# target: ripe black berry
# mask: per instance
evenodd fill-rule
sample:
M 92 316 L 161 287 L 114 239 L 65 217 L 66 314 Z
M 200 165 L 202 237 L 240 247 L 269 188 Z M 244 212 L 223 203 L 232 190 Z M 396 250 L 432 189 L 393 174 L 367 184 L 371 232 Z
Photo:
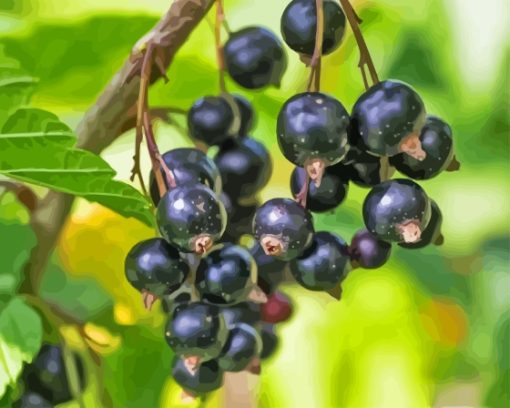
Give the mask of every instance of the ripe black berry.
M 344 279 L 351 268 L 348 253 L 348 249 L 345 241 L 338 236 L 329 232 L 322 231 L 315 234 L 313 241 L 309 248 L 299 257 L 294 260 L 290 263 L 290 269 L 296 281 L 304 287 L 311 290 L 323 291 L 334 288 Z
M 281 20 L 281 29 L 282 35 L 285 41 L 290 48 L 299 53 L 310 56 L 314 53 L 316 35 L 317 21 L 317 9 L 315 0 L 293 0 L 284 10 Z M 337 2 L 329 0 L 323 1 L 324 25 L 322 48 L 322 54 L 326 55 L 338 48 L 342 39 L 345 29 L 345 15 Z
M 366 228 L 380 239 L 387 241 L 414 243 L 421 239 L 421 235 L 429 222 L 431 214 L 431 208 L 430 201 L 423 189 L 413 181 L 405 179 L 394 179 L 382 183 L 372 188 L 363 204 L 363 216 Z
M 256 283 L 257 275 L 257 271 L 255 262 L 249 252 L 245 249 L 239 246 L 231 244 L 224 244 L 223 246 L 210 252 L 207 256 L 202 259 L 197 269 L 196 276 L 196 285 L 202 299 L 207 302 L 218 304 L 233 304 L 245 300 L 247 296 Z
M 343 177 L 347 177 L 353 183 L 361 187 L 371 187 L 381 183 L 383 181 L 381 178 L 381 158 L 368 153 L 357 147 L 351 145 L 351 146 L 345 158 L 344 158 L 339 166 L 339 171 Z M 389 178 L 394 174 L 394 168 L 390 166 L 390 173 L 387 178 Z
M 267 294 L 272 293 L 284 278 L 285 270 L 287 262 L 280 260 L 273 256 L 267 255 L 259 242 L 257 242 L 250 248 L 250 252 L 254 259 L 257 265 L 258 279 L 258 286 Z
M 274 85 L 278 87 L 287 65 L 287 58 L 280 40 L 270 31 L 261 27 L 248 27 L 231 34 L 224 47 L 225 60 L 227 69 L 231 77 L 240 85 L 249 89 L 257 89 L 262 88 L 268 85 Z
M 172 189 L 163 196 L 157 208 L 157 223 L 162 236 L 173 245 L 183 252 L 205 253 L 214 243 L 220 239 L 226 226 L 226 213 L 223 204 L 209 188 L 199 184 L 179 186 Z
M 194 102 L 188 113 L 187 121 L 190 134 L 194 139 L 204 142 L 209 146 L 219 144 L 228 139 L 231 134 L 234 115 L 231 107 L 227 101 L 222 97 L 210 96 L 206 96 Z
M 252 129 L 254 120 L 254 113 L 253 108 L 251 104 L 247 99 L 240 95 L 234 93 L 233 98 L 236 103 L 239 110 L 240 116 L 240 124 L 238 134 L 240 137 L 244 137 L 248 135 L 249 131 Z
M 220 174 L 213 160 L 200 150 L 193 148 L 178 148 L 166 152 L 162 157 L 168 169 L 172 171 L 177 185 L 192 184 L 203 184 L 213 190 L 216 194 L 220 193 L 222 189 L 221 178 Z M 150 173 L 150 192 L 153 203 L 157 206 L 160 200 L 159 190 L 152 171 Z
M 390 163 L 394 166 L 403 174 L 411 178 L 419 180 L 430 179 L 446 169 L 452 160 L 454 154 L 451 128 L 446 122 L 436 117 L 428 116 L 425 124 L 420 133 L 420 140 L 422 148 L 426 153 L 425 159 L 420 161 L 406 154 L 398 154 L 390 159 Z
M 308 92 L 293 96 L 283 106 L 279 113 L 277 121 L 277 135 L 280 148 L 285 157 L 297 166 L 304 167 L 312 180 L 319 186 L 325 167 L 338 163 L 345 155 L 348 149 L 348 135 L 349 115 L 341 103 L 334 98 L 318 92 Z
M 430 220 L 427 226 L 421 235 L 421 239 L 417 242 L 413 243 L 399 243 L 399 246 L 410 249 L 415 249 L 422 248 L 432 243 L 440 245 L 442 242 L 441 228 L 443 219 L 442 214 L 436 202 L 430 199 L 431 203 L 431 215 Z
M 252 360 L 255 357 L 259 354 L 262 348 L 262 341 L 260 336 L 252 326 L 244 323 L 239 323 L 230 330 L 229 336 L 221 354 L 218 358 L 218 363 L 221 369 L 232 372 L 238 372 L 244 370 Z
M 260 305 L 256 304 L 252 302 L 242 302 L 234 305 L 221 308 L 221 312 L 224 318 L 226 325 L 230 329 L 235 325 L 239 323 L 244 323 L 254 326 L 260 319 Z
M 261 315 L 261 319 L 263 322 L 270 323 L 274 324 L 279 323 L 286 321 L 291 317 L 292 313 L 292 303 L 289 297 L 281 292 L 277 291 L 268 296 L 268 299 L 266 303 L 262 304 L 260 309 Z
M 236 243 L 242 235 L 251 234 L 252 230 L 252 225 L 254 216 L 258 207 L 258 202 L 245 204 L 237 203 L 230 209 L 232 210 L 228 214 L 228 223 L 224 234 L 221 240 Z
M 223 189 L 231 198 L 238 199 L 247 198 L 251 197 L 258 192 L 268 183 L 272 170 L 272 161 L 268 151 L 263 144 L 249 137 L 231 140 L 222 145 L 220 149 L 214 158 L 214 161 L 221 174 Z
M 273 324 L 264 323 L 261 327 L 260 332 L 262 340 L 262 350 L 260 354 L 260 359 L 266 359 L 272 356 L 276 351 L 278 347 L 279 341 L 278 337 L 275 333 Z
M 307 208 L 313 212 L 323 212 L 332 210 L 342 203 L 347 194 L 348 188 L 348 181 L 346 181 L 346 173 L 343 165 L 339 163 L 333 166 L 327 167 L 323 176 L 319 188 L 316 184 L 309 181 L 308 194 L 306 202 Z M 293 171 L 291 175 L 290 185 L 292 194 L 295 196 L 301 191 L 305 182 L 307 182 L 306 171 L 300 167 L 296 167 Z
M 223 318 L 219 310 L 216 306 L 199 303 L 182 304 L 175 308 L 173 315 L 171 316 L 166 325 L 165 336 L 167 342 L 175 353 L 187 357 L 193 357 L 201 361 L 206 361 L 216 357 L 219 355 L 227 339 L 228 331 Z
M 311 243 L 314 231 L 311 213 L 305 209 L 293 200 L 284 198 L 276 198 L 266 202 L 258 209 L 254 218 L 253 229 L 255 237 L 260 243 L 266 254 L 274 256 L 282 260 L 290 260 L 299 256 L 306 247 Z
M 210 360 L 199 365 L 196 370 L 190 371 L 183 359 L 176 356 L 173 362 L 172 375 L 175 381 L 184 389 L 195 395 L 201 395 L 215 390 L 221 387 L 223 382 L 223 370 L 221 370 L 216 360 Z
M 36 393 L 32 392 L 27 392 L 22 395 L 20 399 L 13 403 L 12 408 L 54 408 L 54 405 L 49 402 L 40 395 Z
M 419 160 L 423 160 L 426 156 L 426 152 L 422 149 L 419 137 L 421 129 L 424 125 L 426 116 L 424 104 L 417 92 L 408 85 L 399 81 L 387 80 L 374 85 L 359 98 L 353 107 L 352 116 L 353 131 L 355 135 L 369 153 L 380 156 L 391 156 L 401 153 L 405 153 Z
M 30 390 L 40 395 L 45 399 L 54 404 L 58 404 L 69 401 L 72 399 L 66 372 L 62 349 L 58 346 L 50 345 L 47 344 L 42 346 L 38 354 L 31 364 L 27 365 L 24 370 L 23 377 L 24 382 L 30 386 Z M 85 379 L 83 362 L 78 355 L 74 354 L 75 363 L 78 372 L 80 389 L 84 389 L 85 385 Z
M 353 237 L 349 249 L 351 260 L 355 261 L 360 267 L 369 269 L 378 268 L 385 264 L 389 258 L 391 250 L 391 244 L 381 240 L 367 230 L 363 229 L 357 232 Z

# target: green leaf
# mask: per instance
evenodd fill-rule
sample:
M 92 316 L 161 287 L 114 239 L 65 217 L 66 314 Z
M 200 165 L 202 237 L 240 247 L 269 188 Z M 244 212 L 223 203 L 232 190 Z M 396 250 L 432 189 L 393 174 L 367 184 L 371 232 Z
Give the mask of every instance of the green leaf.
M 21 371 L 24 362 L 30 362 L 36 354 L 41 346 L 42 336 L 42 326 L 40 317 L 33 309 L 28 306 L 19 298 L 13 298 L 0 313 L 0 397 L 4 394 L 8 385 L 15 382 Z
M 153 218 L 148 200 L 139 192 L 128 184 L 112 179 L 116 172 L 101 157 L 91 152 L 71 147 L 75 139 L 72 131 L 53 114 L 38 109 L 21 109 L 9 118 L 0 133 L 0 172 L 10 177 L 49 188 L 58 191 L 83 197 L 90 201 L 95 201 L 127 217 L 134 217 L 149 225 L 153 225 Z

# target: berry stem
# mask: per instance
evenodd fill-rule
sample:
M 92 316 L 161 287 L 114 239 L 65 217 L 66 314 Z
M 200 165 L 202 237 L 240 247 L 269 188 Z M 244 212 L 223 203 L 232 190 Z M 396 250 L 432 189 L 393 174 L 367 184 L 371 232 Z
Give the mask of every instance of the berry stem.
M 447 172 L 452 172 L 460 170 L 461 164 L 457 159 L 455 155 L 454 155 L 450 163 L 446 169 Z
M 295 197 L 296 202 L 297 202 L 304 208 L 306 208 L 308 192 L 309 188 L 310 178 L 309 174 L 306 170 L 305 175 L 305 181 L 301 189 Z
M 391 167 L 389 163 L 389 160 L 388 156 L 382 156 L 380 159 L 380 169 L 379 174 L 381 183 L 382 182 L 387 181 L 391 176 Z
M 359 26 L 361 20 L 348 0 L 339 0 L 354 35 L 360 51 L 360 59 L 358 65 L 361 71 L 364 82 L 365 88 L 369 88 L 364 67 L 366 66 L 370 74 L 373 86 L 379 82 L 377 73 L 371 56 Z
M 322 53 L 323 34 L 324 28 L 324 19 L 323 0 L 316 0 L 316 9 L 317 21 L 316 30 L 314 51 L 312 57 L 310 61 L 310 66 L 311 70 L 307 88 L 308 92 L 314 91 L 317 92 L 320 90 L 321 59 Z
M 215 42 L 217 57 L 217 61 L 219 73 L 219 85 L 221 93 L 226 93 L 225 81 L 225 77 L 224 73 L 225 69 L 224 52 L 223 47 L 221 43 L 221 28 L 224 23 L 225 19 L 223 5 L 223 0 L 216 0 L 216 10 L 215 33 Z

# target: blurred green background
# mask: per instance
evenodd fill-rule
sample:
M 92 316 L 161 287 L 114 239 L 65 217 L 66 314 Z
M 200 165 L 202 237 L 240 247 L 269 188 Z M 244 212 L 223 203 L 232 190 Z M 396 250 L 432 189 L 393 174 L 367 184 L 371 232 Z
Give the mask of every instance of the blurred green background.
M 424 98 L 428 111 L 447 120 L 453 129 L 460 172 L 443 174 L 422 184 L 443 211 L 445 245 L 411 252 L 395 247 L 390 263 L 376 271 L 357 269 L 345 280 L 341 302 L 288 284 L 284 289 L 295 301 L 295 318 L 278 328 L 282 346 L 274 358 L 264 364 L 260 380 L 254 382 L 259 407 L 287 408 L 370 407 L 505 407 L 510 405 L 510 241 L 509 64 L 510 60 L 509 3 L 504 0 L 478 1 L 450 0 L 385 0 L 353 2 L 363 20 L 362 28 L 381 78 L 396 78 L 412 84 Z M 101 375 L 94 377 L 94 364 L 87 360 L 92 379 L 85 395 L 86 406 L 98 407 L 97 396 L 102 389 L 115 408 L 178 407 L 179 390 L 170 377 L 171 353 L 162 336 L 163 313 L 143 311 L 138 295 L 123 279 L 123 258 L 132 245 L 155 233 L 136 221 L 125 219 L 103 208 L 78 199 L 44 280 L 44 296 L 90 322 L 86 327 L 96 351 L 105 357 Z M 147 31 L 167 9 L 171 0 L 0 0 L 0 43 L 7 55 L 19 60 L 24 69 L 40 79 L 32 104 L 56 113 L 73 128 L 129 53 L 133 43 Z M 200 95 L 218 93 L 211 13 L 187 41 L 169 70 L 170 84 L 157 83 L 150 92 L 150 104 L 188 108 Z M 292 167 L 279 152 L 275 136 L 276 112 L 287 98 L 306 87 L 307 71 L 295 54 L 288 52 L 290 63 L 281 88 L 247 93 L 229 80 L 227 89 L 244 94 L 254 105 L 259 119 L 252 135 L 270 148 L 276 170 L 261 199 L 289 195 L 288 180 Z M 363 90 L 358 67 L 358 50 L 349 30 L 341 48 L 323 60 L 323 91 L 336 95 L 349 109 Z M 279 33 L 279 18 L 288 0 L 225 0 L 226 18 L 233 29 L 260 23 Z M 361 225 L 360 204 L 368 191 L 351 185 L 348 199 L 336 212 L 315 217 L 316 229 L 332 229 L 348 240 Z M 120 138 L 102 154 L 118 172 L 119 179 L 128 180 L 131 164 L 133 132 Z M 156 127 L 161 148 L 191 145 L 185 133 L 162 123 Z M 13 198 L 6 194 L 0 203 L 2 218 L 9 217 Z M 223 396 L 221 390 L 204 402 L 207 407 L 221 406 Z M 68 339 L 77 349 L 84 348 L 70 329 Z M 184 126 L 181 116 L 174 119 Z

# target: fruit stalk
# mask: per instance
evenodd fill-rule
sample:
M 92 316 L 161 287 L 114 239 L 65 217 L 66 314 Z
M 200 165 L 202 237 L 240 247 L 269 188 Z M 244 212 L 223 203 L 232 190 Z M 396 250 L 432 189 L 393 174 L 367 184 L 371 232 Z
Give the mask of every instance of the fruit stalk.
M 223 0 L 216 0 L 216 10 L 215 33 L 215 42 L 218 68 L 219 72 L 219 85 L 221 93 L 226 93 L 224 73 L 225 69 L 224 52 L 223 47 L 221 43 L 221 28 L 224 23 L 225 19 L 223 5 Z
M 322 48 L 324 29 L 324 19 L 323 0 L 316 0 L 317 27 L 316 28 L 315 42 L 314 51 L 310 63 L 311 70 L 308 84 L 307 89 L 309 92 L 312 91 L 318 92 L 320 89 L 321 61 L 322 52 Z
M 367 90 L 369 87 L 368 81 L 366 76 L 365 67 L 368 69 L 373 85 L 379 82 L 379 80 L 373 61 L 365 41 L 360 29 L 359 24 L 361 21 L 349 1 L 350 0 L 339 0 L 354 35 L 360 51 L 360 57 L 358 65 L 362 75 L 365 87 Z

